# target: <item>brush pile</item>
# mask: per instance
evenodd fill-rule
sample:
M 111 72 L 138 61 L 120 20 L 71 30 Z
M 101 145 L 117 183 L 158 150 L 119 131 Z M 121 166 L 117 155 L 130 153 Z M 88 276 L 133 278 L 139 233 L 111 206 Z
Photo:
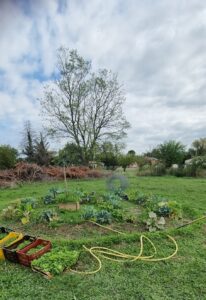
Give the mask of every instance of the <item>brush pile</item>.
M 59 180 L 64 178 L 64 172 L 66 173 L 66 178 L 70 179 L 93 178 L 98 178 L 104 176 L 101 172 L 97 170 L 93 170 L 89 168 L 84 166 L 76 167 L 65 167 L 65 172 L 63 167 L 55 166 L 43 167 L 36 165 L 38 164 L 21 162 L 16 165 L 14 169 L 4 170 L 0 171 L 0 187 L 10 187 L 15 186 L 16 183 L 27 181 L 30 182 L 35 181 L 52 180 Z

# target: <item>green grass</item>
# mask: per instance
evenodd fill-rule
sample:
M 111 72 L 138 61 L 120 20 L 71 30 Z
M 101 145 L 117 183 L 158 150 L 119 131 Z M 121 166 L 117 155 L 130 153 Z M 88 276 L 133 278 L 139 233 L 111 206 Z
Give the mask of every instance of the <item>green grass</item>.
M 67 272 L 48 281 L 38 274 L 34 273 L 28 268 L 7 262 L 0 262 L 0 299 L 6 300 L 35 299 L 63 299 L 86 300 L 147 300 L 151 299 L 156 300 L 166 299 L 189 300 L 206 300 L 206 272 L 206 229 L 205 220 L 181 229 L 170 229 L 169 233 L 176 239 L 179 249 L 177 256 L 165 262 L 137 262 L 120 264 L 104 260 L 101 272 L 94 275 L 86 276 L 78 275 Z M 153 193 L 158 194 L 181 203 L 192 217 L 200 216 L 206 213 L 206 179 L 197 179 L 166 177 L 135 177 L 131 172 L 127 172 L 130 184 L 128 190 L 138 190 L 144 193 Z M 53 238 L 54 244 L 65 245 L 70 249 L 82 249 L 83 244 L 89 246 L 100 245 L 130 253 L 139 253 L 139 231 L 123 236 L 113 234 L 98 235 L 99 229 L 94 226 L 94 234 L 88 237 L 82 237 L 72 240 L 64 235 L 53 234 L 51 229 L 48 235 Z M 19 197 L 40 197 L 46 194 L 49 188 L 54 186 L 63 187 L 63 182 L 27 184 L 14 189 L 0 190 L 0 210 Z M 80 187 L 89 192 L 95 190 L 99 192 L 105 192 L 105 180 L 99 179 L 97 180 L 77 180 L 68 182 L 68 186 L 73 188 Z M 173 247 L 163 232 L 148 234 L 158 248 L 158 255 L 167 255 L 173 251 Z M 84 251 L 81 256 L 78 268 L 89 270 L 96 268 L 95 262 Z M 40 236 L 41 234 L 38 228 L 33 228 L 32 234 L 36 231 Z

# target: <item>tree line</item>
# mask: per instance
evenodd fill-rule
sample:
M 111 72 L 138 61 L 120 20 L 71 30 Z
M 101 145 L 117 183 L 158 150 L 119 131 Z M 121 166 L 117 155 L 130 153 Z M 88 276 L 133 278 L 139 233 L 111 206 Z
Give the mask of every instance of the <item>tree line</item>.
M 92 158 L 95 160 L 93 161 L 88 160 L 86 164 L 91 166 L 93 164 L 103 166 L 108 169 L 116 169 L 117 167 L 121 167 L 125 170 L 129 166 L 135 163 L 139 166 L 146 164 L 147 158 L 156 158 L 164 164 L 166 168 L 170 168 L 174 163 L 180 166 L 184 164 L 185 160 L 197 157 L 206 156 L 206 137 L 194 140 L 191 147 L 187 150 L 185 145 L 179 142 L 173 140 L 165 142 L 155 147 L 151 151 L 140 154 L 136 154 L 135 150 L 129 150 L 126 154 L 123 152 L 125 145 L 111 142 L 110 141 L 96 144 L 95 150 L 95 154 Z M 56 153 L 49 150 L 49 143 L 46 136 L 41 132 L 37 134 L 35 132 L 32 128 L 30 122 L 26 122 L 24 129 L 24 137 L 22 143 L 22 149 L 18 153 L 18 150 L 8 145 L 0 145 L 0 169 L 4 169 L 13 168 L 17 162 L 22 161 L 31 163 L 35 163 L 41 166 L 55 165 L 60 166 L 76 166 L 85 164 L 85 162 L 82 158 L 81 154 L 79 151 L 79 146 L 74 143 L 68 143 Z

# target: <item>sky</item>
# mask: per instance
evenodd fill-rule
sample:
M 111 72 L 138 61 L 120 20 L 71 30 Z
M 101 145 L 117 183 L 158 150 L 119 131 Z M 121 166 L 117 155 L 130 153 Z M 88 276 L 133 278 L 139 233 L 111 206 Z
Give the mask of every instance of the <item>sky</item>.
M 131 125 L 125 142 L 128 150 L 133 149 L 138 153 L 150 150 L 162 142 L 174 139 L 190 146 L 194 139 L 206 136 L 206 5 L 206 1 L 200 0 L 103 0 L 0 0 L 0 144 L 9 144 L 14 147 L 19 147 L 22 139 L 22 132 L 25 121 L 30 120 L 34 128 L 40 130 L 42 125 L 41 108 L 37 99 L 43 97 L 43 87 L 52 82 L 56 68 L 57 49 L 61 46 L 76 50 L 86 59 L 91 60 L 94 68 L 106 68 L 118 74 L 119 81 L 123 86 L 126 98 L 124 105 L 124 112 Z M 57 148 L 61 143 L 51 142 L 52 147 Z

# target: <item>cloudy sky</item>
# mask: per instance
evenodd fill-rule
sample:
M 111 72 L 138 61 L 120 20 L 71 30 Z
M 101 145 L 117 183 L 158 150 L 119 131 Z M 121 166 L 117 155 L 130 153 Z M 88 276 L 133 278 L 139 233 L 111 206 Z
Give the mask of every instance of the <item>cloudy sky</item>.
M 134 149 L 139 153 L 150 149 L 163 141 L 173 139 L 182 141 L 189 146 L 194 139 L 206 136 L 206 2 L 202 0 L 103 0 L 0 0 L 0 144 L 9 144 L 16 147 L 20 144 L 23 125 L 26 120 L 30 120 L 35 128 L 41 128 L 40 108 L 37 99 L 43 95 L 43 86 L 52 80 L 56 65 L 56 51 L 61 45 L 71 48 L 76 48 L 81 55 L 91 60 L 95 68 L 106 68 L 118 73 L 119 81 L 123 83 L 126 96 L 124 110 L 127 118 L 131 125 L 126 141 L 128 149 Z

